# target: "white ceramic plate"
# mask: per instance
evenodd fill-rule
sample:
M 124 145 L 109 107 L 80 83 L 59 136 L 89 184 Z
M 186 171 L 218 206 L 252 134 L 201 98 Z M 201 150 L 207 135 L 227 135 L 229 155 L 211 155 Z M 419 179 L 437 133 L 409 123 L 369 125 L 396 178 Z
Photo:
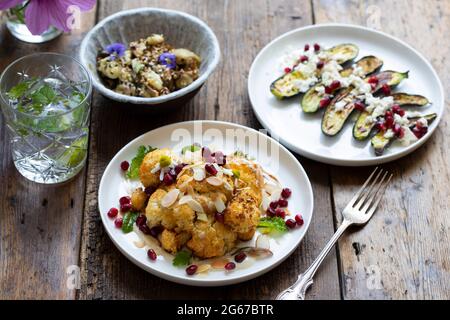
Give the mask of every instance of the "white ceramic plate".
M 281 142 L 292 150 L 311 159 L 331 164 L 349 166 L 363 166 L 383 163 L 397 159 L 415 150 L 427 140 L 433 133 L 442 117 L 444 106 L 444 97 L 442 85 L 436 73 L 430 64 L 421 54 L 405 43 L 387 34 L 359 26 L 336 24 L 324 24 L 311 26 L 294 30 L 280 36 L 264 47 L 254 60 L 249 73 L 248 84 L 249 95 L 255 114 L 264 127 L 271 131 L 272 136 L 277 136 Z M 272 81 L 281 75 L 278 62 L 281 56 L 292 50 L 303 48 L 304 44 L 308 43 L 312 44 L 316 42 L 328 47 L 343 43 L 355 43 L 360 49 L 357 59 L 366 55 L 374 55 L 382 59 L 384 63 L 382 70 L 410 71 L 409 76 L 395 91 L 419 94 L 426 96 L 433 104 L 428 107 L 420 109 L 427 113 L 437 112 L 438 117 L 431 125 L 427 134 L 418 141 L 407 147 L 394 144 L 386 150 L 384 155 L 377 157 L 374 153 L 369 141 L 359 142 L 352 138 L 352 124 L 346 123 L 340 134 L 334 137 L 328 137 L 321 133 L 321 126 L 322 111 L 310 116 L 301 111 L 299 96 L 282 101 L 278 100 L 270 93 L 269 88 Z
M 216 286 L 237 283 L 254 278 L 272 269 L 289 256 L 299 244 L 308 229 L 312 217 L 313 205 L 313 197 L 311 185 L 303 168 L 290 152 L 273 139 L 255 130 L 231 123 L 212 121 L 192 121 L 169 125 L 151 131 L 137 138 L 129 143 L 118 152 L 108 165 L 101 179 L 98 198 L 100 215 L 105 228 L 111 239 L 122 253 L 138 266 L 159 277 L 179 283 L 200 286 Z M 223 270 L 215 270 L 207 273 L 190 276 L 186 275 L 185 269 L 172 266 L 172 256 L 161 251 L 157 261 L 151 261 L 147 256 L 147 248 L 137 248 L 134 242 L 140 239 L 134 231 L 126 235 L 119 229 L 115 228 L 113 220 L 106 215 L 110 207 L 118 207 L 118 199 L 122 196 L 128 194 L 132 188 L 125 178 L 120 168 L 120 163 L 125 160 L 130 161 L 134 156 L 138 147 L 142 145 L 147 145 L 172 148 L 176 151 L 194 142 L 209 146 L 213 145 L 227 153 L 239 150 L 255 157 L 260 164 L 278 177 L 283 186 L 289 186 L 292 190 L 292 195 L 289 202 L 289 208 L 293 213 L 302 213 L 305 222 L 303 226 L 288 232 L 280 237 L 270 240 L 270 248 L 273 253 L 272 257 L 257 260 L 252 264 L 237 264 L 237 268 L 229 273 Z M 235 132 L 240 133 L 240 138 L 236 139 Z M 246 138 L 242 140 L 242 133 L 246 134 Z M 271 151 L 265 153 L 266 148 Z

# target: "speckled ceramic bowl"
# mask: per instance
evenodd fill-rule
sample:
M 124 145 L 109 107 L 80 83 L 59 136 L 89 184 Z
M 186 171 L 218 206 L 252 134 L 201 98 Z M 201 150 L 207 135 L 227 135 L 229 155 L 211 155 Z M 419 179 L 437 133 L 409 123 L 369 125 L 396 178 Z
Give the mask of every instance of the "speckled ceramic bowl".
M 108 17 L 101 21 L 87 34 L 82 42 L 80 50 L 80 59 L 82 63 L 90 72 L 94 87 L 103 95 L 113 100 L 123 103 L 150 105 L 148 109 L 153 109 L 169 105 L 179 105 L 193 97 L 216 67 L 220 59 L 220 49 L 218 41 L 212 30 L 201 20 L 191 15 L 182 12 L 164 9 L 150 8 L 138 8 L 119 12 Z M 198 54 L 202 59 L 199 78 L 187 87 L 163 96 L 150 98 L 136 97 L 116 93 L 105 86 L 96 70 L 96 56 L 101 49 L 112 43 L 118 42 L 128 44 L 133 41 L 155 34 L 163 34 L 167 42 L 177 48 L 187 48 Z

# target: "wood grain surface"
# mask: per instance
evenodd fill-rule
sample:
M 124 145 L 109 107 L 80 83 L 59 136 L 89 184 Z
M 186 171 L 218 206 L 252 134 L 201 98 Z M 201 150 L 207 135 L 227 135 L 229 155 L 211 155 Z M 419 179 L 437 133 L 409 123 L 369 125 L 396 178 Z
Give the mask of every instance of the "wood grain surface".
M 450 192 L 448 187 L 450 156 L 448 148 L 448 137 L 450 133 L 448 122 L 450 116 L 447 111 L 437 130 L 427 143 L 409 156 L 385 166 L 394 173 L 394 177 L 380 208 L 368 225 L 341 240 L 339 246 L 343 297 L 347 299 L 450 299 L 450 221 L 449 217 L 450 201 Z M 341 22 L 368 25 L 395 36 L 405 41 L 421 52 L 432 64 L 437 71 L 445 89 L 450 87 L 450 42 L 438 40 L 450 31 L 450 1 L 444 1 L 336 1 L 322 1 L 313 1 L 316 23 Z M 351 168 L 331 167 L 331 178 L 336 208 L 336 219 L 340 221 L 340 212 L 373 168 Z M 445 105 L 449 106 L 448 96 Z
M 238 285 L 205 289 L 178 285 L 158 278 L 136 267 L 119 252 L 106 234 L 101 222 L 97 206 L 98 185 L 105 167 L 118 150 L 132 139 L 152 129 L 174 122 L 198 119 L 213 119 L 233 122 L 259 129 L 260 125 L 252 112 L 247 93 L 247 74 L 252 61 L 261 48 L 278 35 L 295 28 L 315 23 L 342 22 L 374 27 L 403 39 L 424 54 L 438 71 L 445 88 L 450 87 L 450 44 L 445 37 L 450 31 L 450 2 L 445 0 L 394 1 L 306 0 L 301 1 L 237 0 L 158 0 L 101 0 L 94 11 L 83 15 L 83 28 L 42 45 L 29 45 L 14 39 L 3 26 L 0 30 L 0 69 L 4 68 L 16 58 L 35 51 L 55 51 L 76 55 L 84 33 L 100 20 L 117 11 L 144 6 L 168 8 L 184 11 L 203 19 L 215 32 L 221 45 L 222 61 L 217 69 L 193 100 L 170 113 L 160 114 L 133 112 L 130 108 L 94 94 L 91 117 L 90 149 L 87 168 L 73 180 L 61 186 L 49 187 L 27 182 L 16 170 L 12 162 L 2 117 L 0 117 L 1 186 L 0 191 L 0 299 L 170 299 L 174 298 L 189 299 L 270 299 L 292 282 L 298 273 L 308 267 L 331 236 L 341 219 L 340 212 L 373 168 L 345 168 L 325 165 L 299 157 L 313 185 L 315 199 L 313 220 L 307 235 L 298 249 L 280 266 L 263 276 Z M 378 212 L 365 229 L 356 229 L 342 238 L 336 251 L 332 252 L 316 275 L 314 284 L 306 297 L 313 299 L 450 299 L 450 277 L 449 220 L 450 192 L 448 186 L 450 157 L 445 138 L 450 136 L 447 113 L 437 131 L 425 145 L 411 155 L 385 166 L 396 175 Z M 81 290 L 68 290 L 66 268 L 77 264 L 81 269 Z

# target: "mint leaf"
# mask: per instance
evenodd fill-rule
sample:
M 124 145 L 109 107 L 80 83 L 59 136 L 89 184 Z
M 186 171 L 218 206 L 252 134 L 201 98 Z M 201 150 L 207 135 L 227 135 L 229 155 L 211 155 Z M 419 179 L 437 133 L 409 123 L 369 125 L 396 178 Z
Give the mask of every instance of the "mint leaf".
M 187 152 L 185 151 L 195 152 L 202 149 L 201 148 L 201 147 L 195 144 L 191 144 L 193 145 L 189 145 L 182 148 L 181 153 L 184 154 Z
M 133 226 L 139 214 L 138 212 L 127 212 L 124 217 L 123 219 L 122 230 L 125 233 L 129 233 L 129 232 L 133 231 Z
M 192 255 L 190 252 L 183 250 L 182 251 L 178 251 L 175 257 L 172 262 L 173 266 L 185 266 L 189 264 L 191 259 Z
M 280 217 L 265 217 L 261 218 L 259 223 L 257 227 L 261 230 L 259 231 L 264 234 L 273 233 L 279 232 L 280 233 L 286 232 L 287 230 L 284 219 Z
M 157 149 L 157 148 L 152 147 L 150 146 L 146 147 L 141 145 L 138 149 L 136 156 L 132 159 L 130 167 L 126 174 L 127 177 L 131 179 L 135 179 L 139 177 L 139 168 L 146 154 Z
M 15 99 L 19 99 L 30 87 L 32 83 L 32 81 L 23 81 L 18 84 L 10 89 L 10 90 L 7 94 L 10 98 Z

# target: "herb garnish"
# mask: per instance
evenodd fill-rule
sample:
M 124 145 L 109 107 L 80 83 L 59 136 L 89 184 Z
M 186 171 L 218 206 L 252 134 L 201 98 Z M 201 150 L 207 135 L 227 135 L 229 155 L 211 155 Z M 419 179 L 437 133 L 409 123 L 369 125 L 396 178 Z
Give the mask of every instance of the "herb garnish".
M 153 147 L 149 146 L 145 147 L 146 146 L 140 146 L 137 151 L 136 156 L 132 159 L 130 167 L 126 174 L 127 178 L 134 179 L 139 177 L 139 168 L 146 154 L 157 149 Z
M 258 225 L 258 229 L 259 229 L 261 233 L 265 234 L 277 232 L 282 233 L 287 231 L 287 227 L 286 227 L 284 219 L 280 217 L 262 217 Z
M 190 252 L 183 250 L 182 251 L 178 251 L 172 263 L 175 266 L 185 266 L 189 264 L 191 259 L 192 255 Z

